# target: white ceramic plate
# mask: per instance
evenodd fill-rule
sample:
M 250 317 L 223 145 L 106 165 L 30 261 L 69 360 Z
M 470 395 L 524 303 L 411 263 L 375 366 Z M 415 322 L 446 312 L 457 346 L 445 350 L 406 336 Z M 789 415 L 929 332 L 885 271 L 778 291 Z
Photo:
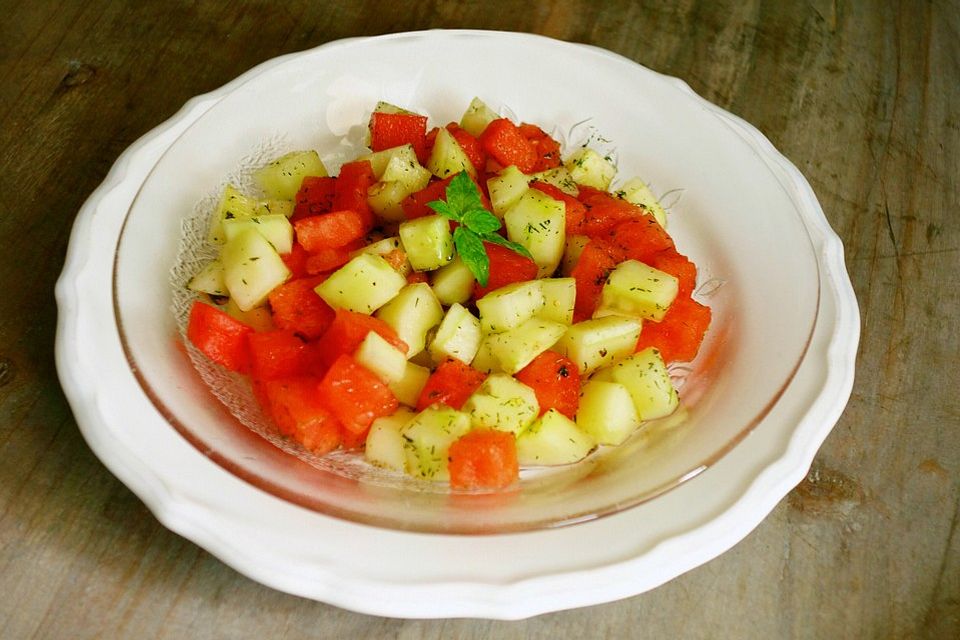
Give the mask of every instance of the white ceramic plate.
M 272 497 L 222 469 L 180 437 L 147 398 L 131 372 L 120 345 L 111 297 L 112 251 L 132 200 L 159 158 L 189 126 L 247 81 L 304 58 L 315 62 L 326 48 L 269 61 L 216 92 L 193 100 L 172 119 L 136 143 L 118 161 L 102 187 L 93 194 L 76 220 L 67 262 L 56 292 L 60 309 L 57 343 L 58 370 L 79 424 L 92 449 L 117 476 L 143 499 L 165 525 L 193 540 L 245 574 L 275 588 L 367 613 L 406 617 L 465 616 L 515 618 L 629 596 L 654 587 L 721 553 L 747 534 L 801 478 L 849 397 L 859 328 L 856 304 L 843 264 L 842 248 L 804 179 L 755 129 L 695 96 L 683 83 L 647 72 L 652 81 L 670 84 L 680 97 L 697 105 L 705 117 L 721 120 L 757 152 L 799 210 L 818 256 L 821 277 L 819 314 L 813 339 L 797 375 L 771 412 L 741 444 L 701 476 L 652 501 L 617 515 L 573 527 L 521 534 L 473 537 L 412 534 L 363 526 L 327 517 Z M 391 42 L 432 46 L 486 38 L 490 46 L 521 43 L 529 52 L 560 47 L 581 53 L 585 60 L 605 59 L 623 65 L 623 59 L 596 49 L 526 35 L 468 32 L 426 32 L 347 42 L 390 47 Z M 347 87 L 343 96 L 369 98 L 356 87 Z

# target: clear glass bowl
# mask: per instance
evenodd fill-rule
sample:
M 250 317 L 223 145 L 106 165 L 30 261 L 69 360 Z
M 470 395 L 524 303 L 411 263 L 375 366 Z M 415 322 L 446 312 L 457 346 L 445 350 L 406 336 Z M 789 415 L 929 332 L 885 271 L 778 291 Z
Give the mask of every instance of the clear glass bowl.
M 498 47 L 489 47 L 482 34 L 454 37 L 441 32 L 377 40 L 345 41 L 286 59 L 235 88 L 181 135 L 156 165 L 141 188 L 125 220 L 114 264 L 114 304 L 122 344 L 131 368 L 156 410 L 188 441 L 222 467 L 267 492 L 311 510 L 370 525 L 423 532 L 498 533 L 567 525 L 610 514 L 650 500 L 698 474 L 746 439 L 786 389 L 805 353 L 814 327 L 819 297 L 818 264 L 793 196 L 769 166 L 776 151 L 731 127 L 725 116 L 681 84 L 607 52 L 544 39 L 531 51 L 528 36 L 498 34 Z M 578 138 L 598 132 L 614 149 L 623 179 L 639 174 L 660 193 L 672 192 L 669 228 L 680 249 L 700 267 L 699 295 L 713 309 L 713 323 L 697 361 L 673 371 L 681 381 L 682 406 L 675 416 L 650 424 L 621 447 L 605 448 L 576 465 L 523 472 L 519 487 L 509 492 L 470 494 L 381 472 L 340 453 L 318 461 L 299 457 L 250 430 L 211 393 L 183 345 L 176 313 L 178 293 L 171 288 L 171 269 L 183 268 L 182 237 L 198 206 L 230 176 L 237 178 L 266 154 L 303 147 L 315 147 L 334 170 L 355 151 L 363 119 L 377 100 L 387 100 L 429 114 L 435 124 L 457 119 L 474 94 L 505 113 Z M 236 410 L 248 423 L 258 417 Z M 236 381 L 223 378 L 220 392 Z

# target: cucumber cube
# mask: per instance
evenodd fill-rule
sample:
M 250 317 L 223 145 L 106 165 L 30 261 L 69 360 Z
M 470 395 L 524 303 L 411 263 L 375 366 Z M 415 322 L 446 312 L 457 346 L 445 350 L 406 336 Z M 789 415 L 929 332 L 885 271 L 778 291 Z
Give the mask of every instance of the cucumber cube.
M 576 416 L 576 423 L 579 429 L 588 434 L 599 444 L 618 445 L 627 439 L 640 425 L 641 421 L 631 396 L 626 387 L 618 383 L 592 379 L 583 386 L 580 396 L 579 406 Z
M 537 356 L 551 347 L 567 330 L 567 325 L 541 319 L 535 317 L 510 330 L 489 336 L 489 349 L 506 373 L 514 374 L 524 368 Z
M 654 195 L 646 183 L 644 183 L 640 178 L 636 177 L 630 179 L 614 192 L 615 195 L 629 202 L 643 207 L 653 215 L 662 228 L 666 228 L 667 220 L 666 212 L 658 200 Z
M 571 326 L 573 321 L 576 293 L 576 282 L 575 278 L 566 278 L 548 278 L 540 280 L 544 298 L 544 305 L 538 313 L 537 317 Z
M 204 293 L 216 296 L 227 296 L 228 294 L 224 279 L 224 268 L 222 262 L 218 259 L 209 262 L 194 275 L 188 283 L 187 287 L 191 290 L 200 293 Z
M 680 400 L 658 350 L 648 347 L 618 362 L 610 368 L 613 380 L 623 385 L 629 392 L 641 421 L 651 420 L 669 415 L 676 409 Z
M 406 279 L 379 255 L 364 253 L 353 258 L 314 289 L 319 296 L 332 307 L 341 308 L 370 315 L 396 296 L 406 284 Z
M 481 332 L 480 321 L 459 303 L 454 303 L 448 310 L 437 330 L 436 335 L 430 345 L 429 349 L 434 361 L 439 362 L 448 357 L 455 358 L 467 364 L 473 360 L 478 350 L 481 338 Z
M 481 326 L 484 333 L 497 333 L 511 329 L 518 326 L 538 313 L 544 305 L 544 298 L 540 281 L 532 280 L 507 285 L 490 292 L 476 302 L 480 314 Z
M 414 417 L 400 432 L 404 442 L 407 471 L 415 476 L 433 480 L 447 480 L 449 476 L 447 470 L 447 457 L 449 446 L 470 430 L 471 424 L 470 418 L 466 414 L 443 405 L 435 405 L 426 409 Z
M 676 277 L 656 269 L 636 260 L 628 260 L 619 264 L 609 275 L 606 283 L 602 288 L 600 304 L 593 316 L 622 315 L 660 322 L 678 293 L 678 281 Z
M 439 215 L 431 215 L 400 223 L 399 234 L 404 249 L 413 268 L 417 271 L 428 271 L 436 269 L 449 263 L 453 260 L 454 252 L 454 245 L 449 220 Z
M 401 430 L 415 417 L 414 413 L 406 409 L 402 408 L 393 414 L 376 419 L 371 426 L 365 442 L 365 449 L 364 454 L 367 461 L 376 466 L 404 473 L 406 469 L 406 457 Z
M 556 187 L 568 195 L 577 196 L 580 192 L 577 184 L 565 167 L 561 166 L 550 169 L 529 175 L 531 179 L 546 183 Z
M 398 222 L 406 219 L 402 207 L 402 202 L 411 192 L 405 184 L 398 182 L 378 182 L 368 189 L 367 201 L 371 209 L 380 217 L 393 222 Z
M 223 231 L 227 242 L 244 230 L 252 229 L 264 236 L 280 254 L 287 254 L 292 251 L 294 232 L 293 227 L 285 215 L 278 213 L 268 215 L 229 219 L 223 220 Z
M 386 256 L 395 251 L 403 251 L 401 242 L 398 236 L 391 236 L 377 241 L 367 245 L 357 250 L 351 254 L 351 258 L 364 253 L 374 254 L 381 256 Z M 398 266 L 391 260 L 391 264 L 399 273 L 405 277 L 412 271 L 409 261 L 405 260 Z
M 527 190 L 532 177 L 524 174 L 513 164 L 500 171 L 498 175 L 488 179 L 487 183 L 490 200 L 494 213 L 497 217 L 502 219 L 507 210 L 516 203 Z
M 591 187 L 606 191 L 616 173 L 616 168 L 609 159 L 602 156 L 595 150 L 588 148 L 581 148 L 568 158 L 564 165 L 573 180 L 579 185 Z
M 460 126 L 474 137 L 479 137 L 490 122 L 501 117 L 486 105 L 481 99 L 475 96 L 468 106 L 460 121 Z
M 256 174 L 256 180 L 268 198 L 283 200 L 293 200 L 299 190 L 304 177 L 324 177 L 328 175 L 327 171 L 316 151 L 310 150 L 302 150 L 289 153 L 271 162 L 259 170 Z
M 411 407 L 415 407 L 422 391 L 431 373 L 429 368 L 407 361 L 402 377 L 396 381 L 388 383 L 388 387 L 401 404 Z
M 432 174 L 442 179 L 455 175 L 466 170 L 471 176 L 476 176 L 476 170 L 461 146 L 450 132 L 444 128 L 439 128 L 431 154 L 427 162 L 426 167 Z
M 607 316 L 577 323 L 569 327 L 557 343 L 556 350 L 565 355 L 578 365 L 580 375 L 586 375 L 633 352 L 641 331 L 642 323 L 639 319 L 622 316 Z
M 256 200 L 242 194 L 232 185 L 227 185 L 218 205 L 211 218 L 207 240 L 212 244 L 222 244 L 227 241 L 223 229 L 223 223 L 227 220 L 248 218 L 256 214 L 258 205 Z
M 374 331 L 370 331 L 361 343 L 354 354 L 354 359 L 360 364 L 375 374 L 387 384 L 399 381 L 405 373 L 407 362 L 406 355 Z
M 529 189 L 504 213 L 504 220 L 509 239 L 525 247 L 530 253 L 538 268 L 538 277 L 544 277 L 553 273 L 559 264 L 565 248 L 565 204 L 536 189 Z
M 465 303 L 470 299 L 475 281 L 474 275 L 460 257 L 456 256 L 453 261 L 440 268 L 433 274 L 431 285 L 439 301 L 444 305 L 451 305 L 455 303 Z
M 443 320 L 443 310 L 432 290 L 426 283 L 413 283 L 403 287 L 395 297 L 377 311 L 376 317 L 390 325 L 409 347 L 406 355 L 408 359 L 420 353 L 425 347 L 427 332 Z
M 288 279 L 291 273 L 272 245 L 263 236 L 251 228 L 239 233 L 221 249 L 221 259 L 224 269 L 224 282 L 231 297 L 242 311 L 246 311 L 262 304 L 270 292 Z
M 379 180 L 383 180 L 383 173 L 392 159 L 398 158 L 402 161 L 413 162 L 419 163 L 415 152 L 412 145 L 407 144 L 367 154 L 359 157 L 356 161 L 369 161 L 375 177 Z
M 590 237 L 583 235 L 572 235 L 567 237 L 566 243 L 561 265 L 561 274 L 565 276 L 570 276 L 574 269 L 584 248 L 590 242 Z
M 278 214 L 290 218 L 294 211 L 294 203 L 288 200 L 266 199 L 257 201 L 254 216 L 264 216 Z
M 575 423 L 555 409 L 550 409 L 528 429 L 517 437 L 517 450 L 518 462 L 522 465 L 558 465 L 574 463 L 586 457 L 596 446 L 591 436 L 578 429 Z
M 395 156 L 390 159 L 383 172 L 381 180 L 385 182 L 397 182 L 405 186 L 410 194 L 411 193 L 424 189 L 430 181 L 431 173 L 419 163 L 414 154 L 413 158 Z
M 491 428 L 519 434 L 535 420 L 539 412 L 539 405 L 535 392 L 531 388 L 508 375 L 498 373 L 488 376 L 478 390 L 471 395 L 463 406 L 463 411 L 469 415 L 474 428 Z
M 494 355 L 492 349 L 492 340 L 496 334 L 490 334 L 482 338 L 478 347 L 477 353 L 471 364 L 472 367 L 478 370 L 489 374 L 504 371 L 499 361 Z

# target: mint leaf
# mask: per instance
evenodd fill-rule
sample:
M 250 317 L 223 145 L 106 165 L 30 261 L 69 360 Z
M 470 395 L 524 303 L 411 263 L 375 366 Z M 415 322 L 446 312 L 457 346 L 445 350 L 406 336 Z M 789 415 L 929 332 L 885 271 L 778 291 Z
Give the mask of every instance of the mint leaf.
M 448 203 L 441 200 L 437 200 L 426 203 L 428 207 L 438 214 L 449 219 L 459 222 L 461 220 L 460 213 Z
M 449 205 L 462 216 L 465 212 L 475 209 L 483 209 L 482 201 L 477 187 L 471 178 L 465 171 L 461 171 L 451 180 L 446 189 L 446 200 Z
M 495 233 L 482 234 L 482 240 L 503 246 L 532 260 L 532 256 L 526 247 L 517 243 L 510 241 Z
M 501 227 L 501 222 L 493 215 L 485 209 L 473 209 L 466 212 L 462 217 L 461 222 L 474 232 L 481 235 L 494 232 Z
M 483 243 L 479 236 L 469 229 L 461 225 L 454 230 L 453 237 L 455 246 L 461 259 L 467 266 L 481 286 L 486 286 L 489 280 L 489 259 L 484 248 Z

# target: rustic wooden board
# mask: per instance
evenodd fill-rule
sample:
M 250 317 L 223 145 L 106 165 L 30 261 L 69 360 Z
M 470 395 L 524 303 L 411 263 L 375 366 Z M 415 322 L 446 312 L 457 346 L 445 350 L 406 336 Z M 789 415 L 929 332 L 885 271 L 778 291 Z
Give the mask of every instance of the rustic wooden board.
M 799 637 L 803 638 L 956 637 L 960 634 L 960 376 L 956 373 L 960 348 L 960 6 L 955 1 L 851 2 L 680 1 L 676 2 L 283 2 L 20 2 L 0 0 L 0 244 L 0 461 L 0 638 L 272 638 Z M 472 620 L 404 621 L 363 616 L 276 592 L 250 581 L 159 525 L 140 502 L 102 467 L 83 442 L 59 388 L 51 356 L 56 312 L 52 295 L 75 213 L 124 147 L 172 114 L 191 96 L 211 90 L 265 59 L 339 38 L 430 27 L 465 27 L 529 31 L 608 48 L 661 72 L 681 77 L 704 96 L 755 124 L 807 175 L 844 244 L 864 323 L 857 379 L 850 405 L 821 451 L 809 476 L 750 536 L 728 553 L 652 592 L 615 603 L 509 623 Z

